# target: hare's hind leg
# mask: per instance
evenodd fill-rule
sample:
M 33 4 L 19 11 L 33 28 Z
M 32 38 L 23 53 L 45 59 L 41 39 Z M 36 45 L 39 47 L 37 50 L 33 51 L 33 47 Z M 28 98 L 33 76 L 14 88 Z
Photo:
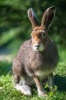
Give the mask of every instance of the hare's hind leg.
M 31 91 L 29 86 L 27 86 L 25 78 L 26 77 L 25 74 L 26 74 L 24 70 L 24 67 L 18 57 L 14 59 L 13 64 L 13 72 L 15 85 L 16 90 L 19 90 L 22 94 L 27 95 L 31 95 Z
M 20 79 L 18 75 L 14 75 L 15 86 L 16 90 L 20 91 L 21 93 L 25 95 L 29 95 L 30 97 L 31 93 L 31 90 L 29 86 L 27 86 L 25 81 L 24 78 L 21 77 Z
M 15 86 L 16 90 L 20 91 L 22 94 L 26 95 L 31 96 L 31 90 L 29 86 L 25 85 L 20 85 L 18 84 Z

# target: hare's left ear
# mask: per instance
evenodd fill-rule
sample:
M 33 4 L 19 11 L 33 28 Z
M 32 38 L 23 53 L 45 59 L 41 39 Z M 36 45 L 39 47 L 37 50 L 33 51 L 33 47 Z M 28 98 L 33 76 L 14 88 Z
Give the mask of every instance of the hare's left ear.
M 46 27 L 44 28 L 48 28 L 53 19 L 55 12 L 55 7 L 53 6 L 51 7 L 50 7 L 45 11 L 43 16 L 42 19 L 41 26 Z
M 32 25 L 32 28 L 34 28 L 38 25 L 38 21 L 37 16 L 35 12 L 32 8 L 29 8 L 27 12 L 28 16 L 29 19 Z

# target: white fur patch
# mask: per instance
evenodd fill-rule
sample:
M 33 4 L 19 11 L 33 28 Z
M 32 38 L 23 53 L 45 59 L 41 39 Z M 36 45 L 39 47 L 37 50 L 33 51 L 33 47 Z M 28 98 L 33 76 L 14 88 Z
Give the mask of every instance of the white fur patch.
M 14 87 L 18 90 L 21 91 L 22 89 L 21 88 L 23 87 L 18 84 Z
M 43 51 L 44 49 L 44 47 L 42 43 L 41 43 L 39 47 L 35 46 L 38 44 L 36 43 L 34 43 L 33 46 L 33 50 L 38 51 Z
M 20 86 L 19 84 L 18 84 L 14 87 L 23 94 L 25 95 L 29 95 L 30 97 L 31 93 L 31 90 L 29 86 L 25 85 Z
M 39 79 L 44 79 L 45 78 L 52 72 L 54 71 L 52 70 L 48 71 L 36 71 L 35 74 L 36 75 L 39 77 L 41 78 Z

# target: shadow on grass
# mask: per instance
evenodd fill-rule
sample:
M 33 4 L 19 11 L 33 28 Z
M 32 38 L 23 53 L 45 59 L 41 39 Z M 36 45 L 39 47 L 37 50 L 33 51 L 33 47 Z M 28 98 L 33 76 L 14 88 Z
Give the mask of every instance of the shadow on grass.
M 11 74 L 12 72 L 12 66 L 11 68 L 12 64 L 6 61 L 0 61 L 0 75 L 5 75 L 9 73 Z
M 66 76 L 64 76 L 56 75 L 54 79 L 55 84 L 57 87 L 59 91 L 66 91 Z

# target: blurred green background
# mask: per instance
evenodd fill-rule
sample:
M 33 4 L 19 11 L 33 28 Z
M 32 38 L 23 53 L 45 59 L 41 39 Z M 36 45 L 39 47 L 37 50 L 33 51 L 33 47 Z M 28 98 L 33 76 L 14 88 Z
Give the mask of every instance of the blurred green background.
M 12 73 L 12 62 L 14 57 L 17 53 L 20 47 L 20 46 L 23 42 L 31 37 L 30 34 L 32 30 L 31 24 L 28 18 L 27 14 L 27 10 L 31 7 L 34 9 L 37 14 L 40 23 L 44 12 L 47 8 L 54 5 L 56 8 L 56 13 L 53 21 L 48 33 L 50 38 L 54 41 L 58 49 L 59 55 L 59 62 L 57 67 L 55 71 L 54 72 L 54 76 L 55 86 L 56 84 L 57 88 L 54 88 L 53 91 L 49 92 L 48 95 L 48 99 L 46 100 L 66 100 L 66 0 L 0 0 L 0 100 L 27 100 L 27 97 L 25 96 L 24 96 L 15 90 L 14 87 L 12 80 L 13 80 Z M 37 90 L 33 88 L 33 94 L 30 98 L 29 96 L 28 99 L 29 100 L 45 100 L 44 98 L 42 99 L 38 98 L 37 95 Z M 58 89 L 58 92 L 57 90 Z
M 37 14 L 39 21 L 41 21 L 42 16 L 45 10 L 49 7 L 54 5 L 56 8 L 56 14 L 53 22 L 49 30 L 49 35 L 53 40 L 56 44 L 60 53 L 61 53 L 63 49 L 65 52 L 66 48 L 66 0 L 0 0 L 0 61 L 3 57 L 4 60 L 5 58 L 9 60 L 9 56 L 10 54 L 10 58 L 11 60 L 11 56 L 16 54 L 20 46 L 25 40 L 30 38 L 30 34 L 32 30 L 31 24 L 28 18 L 27 13 L 28 8 L 33 7 L 31 8 L 35 8 L 34 9 Z M 60 54 L 63 55 L 65 55 L 65 53 Z M 65 58 L 64 59 L 65 61 Z

